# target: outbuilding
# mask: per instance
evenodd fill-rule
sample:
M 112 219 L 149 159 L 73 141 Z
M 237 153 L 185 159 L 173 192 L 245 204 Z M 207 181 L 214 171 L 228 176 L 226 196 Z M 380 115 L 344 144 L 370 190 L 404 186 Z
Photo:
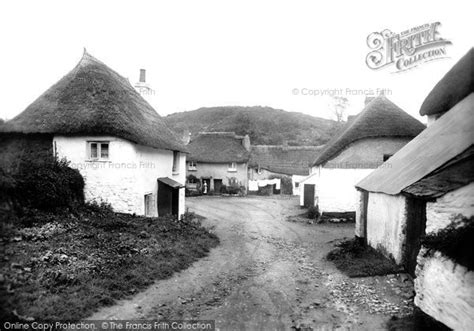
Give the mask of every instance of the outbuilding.
M 356 235 L 362 238 L 371 246 L 378 249 L 404 266 L 415 276 L 415 304 L 428 314 L 453 329 L 470 329 L 474 323 L 474 273 L 472 260 L 474 250 L 472 232 L 462 232 L 464 228 L 471 227 L 474 220 L 474 70 L 474 52 L 472 48 L 439 82 L 424 101 L 419 114 L 429 116 L 429 127 L 398 152 L 390 159 L 391 167 L 378 169 L 355 185 L 359 191 L 359 206 L 356 215 Z M 457 232 L 454 242 L 448 242 L 448 234 Z M 428 243 L 440 241 L 437 248 Z M 447 252 L 445 246 L 455 247 Z M 433 238 L 428 241 L 422 238 Z

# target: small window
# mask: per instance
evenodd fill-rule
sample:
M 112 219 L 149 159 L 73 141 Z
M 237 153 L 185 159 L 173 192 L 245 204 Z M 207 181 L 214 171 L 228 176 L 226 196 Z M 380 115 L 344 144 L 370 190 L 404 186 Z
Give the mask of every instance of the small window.
M 386 161 L 391 157 L 392 157 L 393 154 L 385 154 L 384 153 L 383 158 L 384 163 Z
M 175 174 L 179 173 L 179 156 L 180 156 L 178 151 L 173 151 L 173 163 L 172 172 Z
M 299 182 L 295 182 L 295 188 L 298 188 L 299 186 Z
M 88 156 L 90 160 L 108 160 L 109 158 L 109 142 L 88 142 Z
M 194 161 L 190 161 L 188 164 L 188 170 L 192 171 L 197 170 L 197 163 Z
M 237 166 L 235 162 L 231 162 L 233 163 L 229 163 L 228 166 L 228 171 L 234 172 L 237 171 Z

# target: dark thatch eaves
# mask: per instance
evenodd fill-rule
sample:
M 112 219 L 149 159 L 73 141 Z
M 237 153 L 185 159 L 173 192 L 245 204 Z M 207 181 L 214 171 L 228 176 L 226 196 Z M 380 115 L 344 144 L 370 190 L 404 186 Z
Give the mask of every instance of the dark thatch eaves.
M 188 144 L 187 146 L 189 153 L 186 160 L 191 161 L 207 163 L 228 163 L 233 162 L 240 163 L 244 163 L 248 162 L 250 155 L 249 151 L 243 146 L 243 141 L 244 137 L 240 136 L 236 136 L 234 132 L 210 132 L 208 133 L 201 133 Z
M 131 85 L 129 81 L 85 51 L 82 58 L 76 67 L 40 96 L 20 114 L 0 127 L 0 132 L 31 134 L 35 133 L 65 135 L 87 135 L 96 136 L 109 135 L 125 139 L 138 144 L 156 148 L 186 152 L 186 148 L 167 126 L 164 121 L 151 106 Z
M 312 162 L 320 153 L 324 146 L 281 146 L 259 145 L 252 146 L 249 166 L 253 168 L 258 168 L 265 169 L 271 172 L 288 175 L 298 175 L 305 176 L 309 175 L 309 167 L 311 166 Z
M 352 121 L 347 123 L 345 128 L 329 142 L 319 156 L 313 161 L 313 166 L 323 165 L 328 161 L 335 157 L 352 143 L 362 139 L 382 137 L 407 137 L 412 138 L 416 136 L 425 129 L 425 125 L 420 122 L 405 112 L 383 95 L 381 95 L 368 103 L 362 112 L 357 115 Z
M 429 115 L 442 114 L 449 110 L 467 96 L 474 91 L 474 48 L 471 48 L 469 52 L 460 59 L 446 74 L 435 86 L 424 101 L 420 109 L 420 115 Z

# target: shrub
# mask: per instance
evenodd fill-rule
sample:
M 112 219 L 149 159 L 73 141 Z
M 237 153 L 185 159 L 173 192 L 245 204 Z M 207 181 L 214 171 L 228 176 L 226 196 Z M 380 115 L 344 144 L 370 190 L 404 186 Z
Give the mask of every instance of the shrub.
M 459 216 L 457 220 L 445 228 L 433 234 L 425 235 L 421 240 L 422 245 L 428 249 L 427 254 L 431 254 L 435 251 L 439 251 L 444 255 L 450 258 L 455 262 L 464 266 L 469 270 L 474 270 L 474 216 L 469 219 L 461 216 Z
M 14 205 L 29 208 L 47 211 L 51 211 L 63 208 L 74 209 L 79 205 L 84 203 L 84 180 L 78 170 L 70 168 L 66 160 L 58 160 L 52 157 L 42 159 L 22 159 L 16 172 L 12 174 L 7 174 L 3 170 L 0 175 L 0 187 L 2 192 L 0 196 L 2 201 L 11 200 Z
M 228 192 L 228 190 L 226 185 L 222 185 L 220 189 L 220 193 L 223 194 L 229 193 Z
M 310 208 L 309 206 L 307 213 L 307 217 L 310 219 L 318 219 L 320 216 L 319 207 L 317 206 L 311 206 Z

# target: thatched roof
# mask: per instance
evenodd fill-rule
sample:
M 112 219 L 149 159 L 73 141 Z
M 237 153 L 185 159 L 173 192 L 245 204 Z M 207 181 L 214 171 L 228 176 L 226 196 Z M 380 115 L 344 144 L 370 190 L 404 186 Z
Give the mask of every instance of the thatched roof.
M 42 133 L 66 135 L 110 135 L 126 139 L 135 143 L 161 149 L 187 151 L 184 147 L 153 108 L 139 94 L 126 79 L 86 52 L 76 67 L 40 96 L 20 114 L 0 127 L 0 132 L 31 133 Z
M 272 172 L 289 175 L 300 175 L 305 176 L 309 175 L 309 168 L 312 162 L 320 153 L 324 146 L 288 146 L 254 145 L 251 150 L 251 154 L 249 164 L 250 167 L 258 167 Z
M 322 165 L 336 156 L 352 143 L 361 139 L 381 137 L 408 137 L 412 138 L 416 136 L 425 129 L 424 125 L 401 109 L 383 95 L 381 95 L 368 103 L 362 112 L 357 115 L 352 121 L 347 123 L 345 128 L 328 143 L 326 147 L 313 163 L 313 165 Z
M 244 147 L 242 143 L 243 136 L 237 136 L 232 132 L 210 132 L 208 133 L 201 133 L 189 143 L 188 148 L 189 153 L 187 160 L 192 161 L 210 163 L 248 162 L 250 153 Z
M 428 115 L 441 114 L 449 110 L 468 95 L 474 91 L 474 48 L 471 48 L 469 52 L 460 59 L 445 75 L 435 86 L 424 101 L 421 107 L 420 112 L 421 115 Z
M 359 188 L 371 192 L 377 192 L 394 195 L 398 194 L 411 185 L 430 175 L 435 174 L 437 169 L 442 168 L 474 145 L 474 113 L 472 109 L 474 102 L 474 93 L 472 93 L 464 99 L 396 153 L 386 162 L 389 166 L 381 166 L 355 185 Z M 452 181 L 456 181 L 456 177 L 452 177 Z M 441 180 L 437 177 L 436 181 Z

